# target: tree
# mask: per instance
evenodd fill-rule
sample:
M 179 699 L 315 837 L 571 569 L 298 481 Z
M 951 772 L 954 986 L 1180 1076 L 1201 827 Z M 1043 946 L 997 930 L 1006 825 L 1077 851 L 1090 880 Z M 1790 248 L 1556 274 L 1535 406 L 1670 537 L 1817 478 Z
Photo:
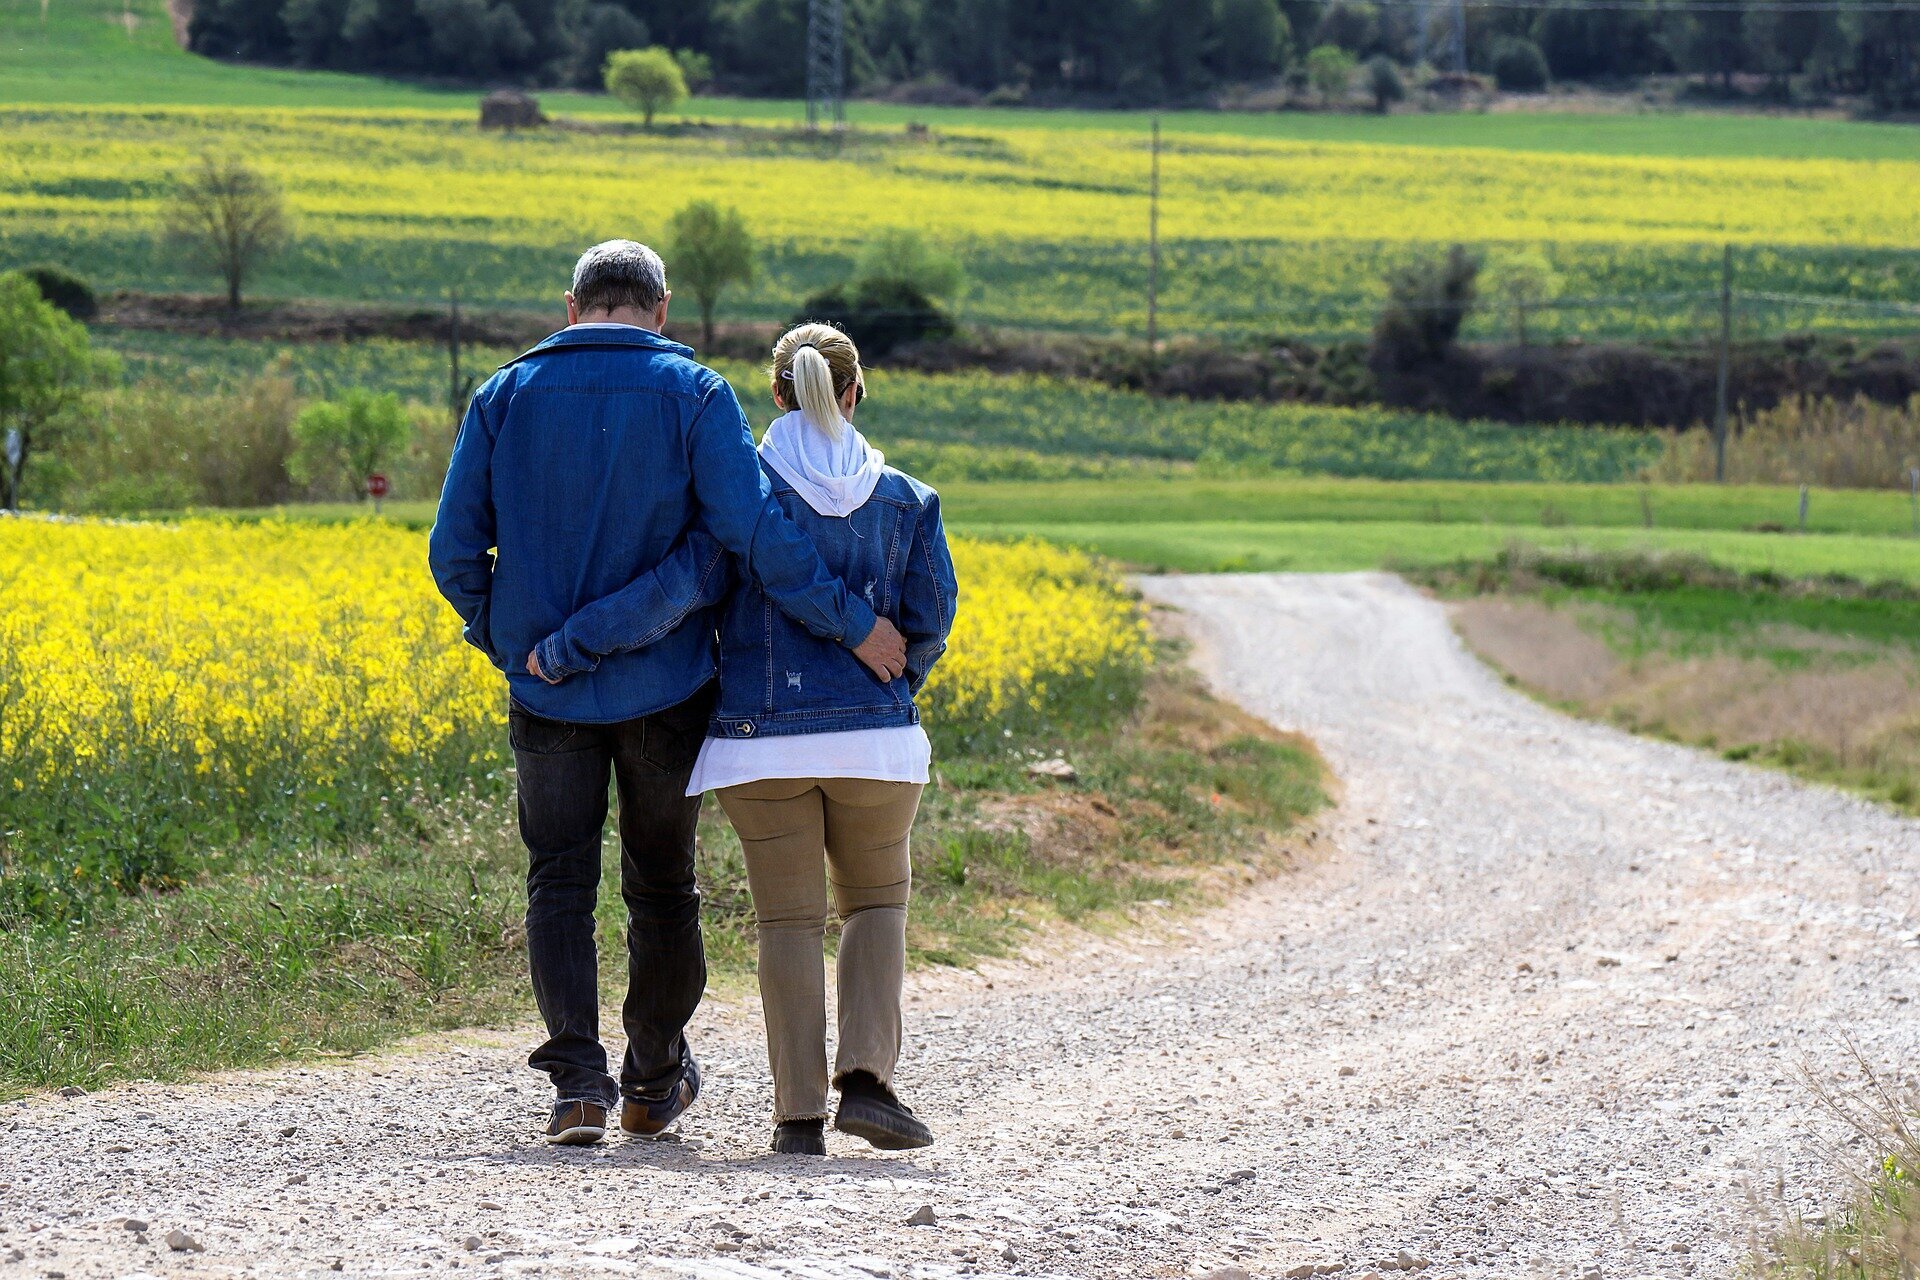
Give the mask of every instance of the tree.
M 1306 63 L 1309 81 L 1324 103 L 1331 104 L 1349 89 L 1356 66 L 1356 60 L 1350 52 L 1336 45 L 1323 44 L 1314 48 L 1307 56 Z
M 1406 96 L 1406 87 L 1398 67 L 1390 58 L 1382 54 L 1370 58 L 1366 64 L 1368 92 L 1374 100 L 1376 112 L 1384 114 L 1396 103 Z
M 674 108 L 687 98 L 688 92 L 684 74 L 670 51 L 657 45 L 646 49 L 617 51 L 608 56 L 604 69 L 604 81 L 607 91 L 642 113 L 645 127 L 651 128 L 656 113 Z
M 218 273 L 226 283 L 229 311 L 240 310 L 244 283 L 264 263 L 283 249 L 290 230 L 282 196 L 277 186 L 235 156 L 217 160 L 206 155 L 197 169 L 179 181 L 164 213 L 165 236 L 193 266 Z
M 1218 56 L 1222 71 L 1230 79 L 1253 79 L 1267 75 L 1284 66 L 1291 54 L 1291 31 L 1275 0 L 1221 0 L 1216 21 Z
M 1533 41 L 1520 37 L 1502 36 L 1493 43 L 1490 63 L 1496 82 L 1501 89 L 1510 92 L 1536 92 L 1546 89 L 1550 79 L 1550 70 L 1546 59 L 1539 47 Z
M 906 284 L 929 299 L 950 302 L 965 288 L 965 272 L 958 259 L 934 246 L 916 229 L 902 228 L 882 231 L 872 235 L 857 261 L 853 283 L 857 286 L 876 281 L 888 281 Z
M 670 271 L 674 281 L 684 283 L 694 296 L 701 311 L 704 346 L 710 349 L 714 343 L 714 314 L 720 294 L 730 285 L 751 283 L 753 272 L 753 245 L 751 236 L 737 208 L 722 208 L 711 201 L 695 201 L 673 214 L 668 230 Z
M 376 395 L 362 388 L 352 388 L 337 402 L 320 401 L 304 409 L 294 423 L 295 449 L 288 463 L 288 472 L 298 483 L 350 490 L 364 497 L 364 482 L 410 441 L 411 422 L 397 395 L 390 393 Z
M 1515 337 L 1522 346 L 1527 343 L 1527 317 L 1529 311 L 1558 297 L 1562 288 L 1562 280 L 1545 255 L 1536 249 L 1528 249 L 1500 256 L 1485 273 L 1483 287 L 1513 318 Z
M 17 510 L 27 469 L 35 454 L 47 448 L 87 389 L 111 376 L 118 365 L 109 354 L 93 352 L 86 328 L 44 299 L 38 286 L 24 274 L 12 272 L 0 276 L 0 509 Z
M 689 92 L 694 95 L 701 92 L 713 81 L 713 62 L 709 54 L 688 48 L 674 50 L 673 56 L 681 71 Z

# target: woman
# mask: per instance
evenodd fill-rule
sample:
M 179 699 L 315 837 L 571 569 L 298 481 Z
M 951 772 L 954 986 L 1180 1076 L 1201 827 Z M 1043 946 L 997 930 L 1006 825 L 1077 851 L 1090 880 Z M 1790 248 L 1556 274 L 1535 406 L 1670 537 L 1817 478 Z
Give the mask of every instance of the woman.
M 693 773 L 689 795 L 713 789 L 741 839 L 757 919 L 759 970 L 776 1107 L 773 1151 L 824 1156 L 828 1089 L 823 948 L 829 896 L 843 923 L 838 956 L 839 1038 L 831 1082 L 841 1093 L 834 1126 L 885 1150 L 926 1146 L 934 1137 L 891 1088 L 900 1049 L 910 831 L 930 766 L 930 746 L 913 699 L 945 647 L 957 601 L 957 586 L 934 490 L 891 467 L 851 424 L 866 391 L 858 351 L 846 333 L 814 323 L 789 330 L 774 347 L 770 391 L 782 412 L 761 443 L 762 464 L 786 513 L 812 537 L 829 567 L 900 629 L 908 644 L 907 671 L 883 683 L 836 640 L 814 636 L 781 613 L 750 578 L 727 592 L 729 574 L 717 545 L 700 532 L 653 574 L 576 614 L 529 657 L 529 669 L 550 681 L 591 666 L 599 654 L 647 643 L 703 604 L 721 599 L 719 703 Z M 605 635 L 617 615 L 623 635 Z

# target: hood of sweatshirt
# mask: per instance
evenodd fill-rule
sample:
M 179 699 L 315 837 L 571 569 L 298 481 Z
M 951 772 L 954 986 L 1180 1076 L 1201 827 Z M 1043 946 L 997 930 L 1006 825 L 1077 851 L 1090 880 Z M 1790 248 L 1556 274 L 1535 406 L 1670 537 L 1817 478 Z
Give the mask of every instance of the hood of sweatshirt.
M 884 468 L 884 454 L 872 447 L 850 423 L 838 441 L 812 425 L 800 411 L 787 412 L 771 424 L 760 446 L 761 457 L 779 474 L 789 482 L 814 511 L 824 516 L 843 517 L 863 506 L 874 491 Z

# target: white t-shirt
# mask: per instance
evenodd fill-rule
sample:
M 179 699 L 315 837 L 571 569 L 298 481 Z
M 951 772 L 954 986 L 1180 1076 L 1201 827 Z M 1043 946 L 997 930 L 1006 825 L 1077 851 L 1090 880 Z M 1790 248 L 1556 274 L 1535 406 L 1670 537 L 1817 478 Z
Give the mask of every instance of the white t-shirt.
M 853 778 L 925 784 L 929 779 L 931 747 L 922 725 L 912 725 L 820 733 L 708 739 L 702 745 L 687 792 L 690 796 L 725 787 L 774 778 Z

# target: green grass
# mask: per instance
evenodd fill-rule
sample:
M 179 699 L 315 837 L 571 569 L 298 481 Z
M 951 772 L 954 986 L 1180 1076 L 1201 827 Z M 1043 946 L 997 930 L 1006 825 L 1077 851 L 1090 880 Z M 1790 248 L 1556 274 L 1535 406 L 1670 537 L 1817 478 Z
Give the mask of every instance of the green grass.
M 946 483 L 941 492 L 950 518 L 976 524 L 1007 525 L 1034 518 L 1051 526 L 1081 524 L 1374 523 L 1631 529 L 1650 521 L 1655 529 L 1751 531 L 1762 525 L 1796 526 L 1799 494 L 1793 486 L 1548 483 L 1313 477 L 1216 478 L 1178 477 L 1055 483 Z M 1809 497 L 1808 533 L 1824 534 L 1901 535 L 1912 532 L 1912 509 L 1906 494 L 1868 490 L 1814 490 Z
M 1487 557 L 1514 543 L 1607 550 L 1659 549 L 1696 552 L 1726 567 L 1799 576 L 1839 574 L 1869 581 L 1887 580 L 1920 583 L 1920 544 L 1910 540 L 1856 535 L 1779 535 L 1710 530 L 1653 530 L 1515 525 L 1434 525 L 1416 522 L 1241 522 L 1056 524 L 1043 519 L 1012 525 L 978 524 L 956 519 L 955 528 L 983 536 L 1033 535 L 1080 547 L 1143 567 L 1184 572 L 1251 571 L 1333 572 L 1429 566 Z
M 0 0 L 0 102 L 27 104 L 211 105 L 475 111 L 478 91 L 441 89 L 364 76 L 239 66 L 188 55 L 178 48 L 158 0 L 49 0 L 44 14 L 39 0 Z M 1399 145 L 1490 148 L 1578 154 L 1669 156 L 1745 156 L 1841 159 L 1900 159 L 1920 154 L 1913 126 L 1677 111 L 1611 115 L 1584 113 L 1417 114 L 1381 117 L 1370 114 L 1173 111 L 1160 114 L 1170 133 L 1209 133 L 1315 142 L 1375 142 Z M 902 106 L 854 101 L 847 112 L 855 127 L 896 128 L 913 121 L 949 129 L 1007 127 L 1146 130 L 1147 112 Z M 791 123 L 804 122 L 804 103 L 787 100 L 701 98 L 688 105 L 685 116 L 704 120 Z M 550 113 L 629 116 L 627 108 L 603 95 L 551 91 L 540 96 Z M 136 16 L 131 32 L 124 23 L 127 12 Z

